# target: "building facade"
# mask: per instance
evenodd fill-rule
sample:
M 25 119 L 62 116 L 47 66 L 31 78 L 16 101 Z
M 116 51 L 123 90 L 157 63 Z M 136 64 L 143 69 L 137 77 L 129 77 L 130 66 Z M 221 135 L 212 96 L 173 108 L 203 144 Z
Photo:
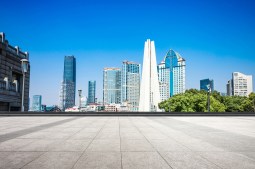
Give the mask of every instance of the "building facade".
M 40 95 L 34 95 L 33 97 L 32 110 L 35 111 L 42 111 L 42 96 Z
M 252 75 L 246 75 L 239 72 L 233 72 L 232 75 L 232 84 L 233 82 L 232 91 L 232 95 L 237 96 L 244 96 L 248 97 L 250 93 L 254 92 L 253 91 L 253 88 Z
M 121 72 L 120 68 L 104 68 L 103 73 L 103 104 L 112 104 L 110 103 L 120 104 L 121 102 Z
M 140 91 L 139 107 L 139 111 L 144 111 L 148 112 L 153 111 L 161 111 L 158 107 L 160 100 L 159 85 L 157 69 L 156 56 L 155 46 L 154 41 L 150 41 L 149 38 L 145 43 L 144 49 L 143 68 L 142 73 L 142 77 Z
M 202 79 L 204 80 L 200 80 L 200 90 L 203 90 L 208 91 L 208 87 L 209 85 L 212 93 L 214 90 L 214 80 L 210 79 Z
M 170 49 L 167 53 L 164 59 L 166 69 L 169 69 L 169 83 L 170 97 L 172 97 L 174 95 L 185 92 L 186 78 L 186 62 L 184 58 L 178 53 Z
M 158 65 L 158 73 L 159 83 L 160 99 L 161 101 L 168 100 L 166 99 L 170 98 L 170 86 L 169 88 L 170 80 L 170 73 L 169 68 L 166 68 L 165 65 L 165 61 L 163 61 L 159 64 Z
M 88 84 L 88 97 L 87 102 L 88 104 L 92 103 L 96 103 L 95 97 L 96 93 L 96 81 L 89 81 Z
M 121 103 L 127 102 L 129 104 L 129 108 L 131 108 L 127 111 L 138 111 L 139 107 L 139 103 L 140 87 L 140 64 L 134 63 L 136 62 L 123 61 L 122 65 L 121 74 Z
M 227 92 L 227 96 L 233 96 L 233 92 L 232 88 L 233 84 L 233 80 L 232 79 L 228 81 L 226 87 Z
M 0 111 L 21 111 L 22 104 L 21 98 L 22 100 L 23 79 L 23 75 L 21 67 L 21 59 L 25 59 L 29 60 L 29 53 L 27 52 L 22 52 L 18 46 L 13 47 L 9 44 L 8 40 L 5 39 L 5 35 L 4 33 L 0 33 Z M 24 91 L 24 111 L 28 111 L 29 107 L 29 98 L 30 76 L 30 64 L 28 64 L 28 70 L 25 74 Z
M 74 106 L 75 104 L 76 78 L 76 58 L 73 56 L 65 56 L 64 63 L 64 69 L 63 80 L 61 84 L 60 99 L 60 108 L 63 110 L 67 109 L 65 108 L 70 108 Z

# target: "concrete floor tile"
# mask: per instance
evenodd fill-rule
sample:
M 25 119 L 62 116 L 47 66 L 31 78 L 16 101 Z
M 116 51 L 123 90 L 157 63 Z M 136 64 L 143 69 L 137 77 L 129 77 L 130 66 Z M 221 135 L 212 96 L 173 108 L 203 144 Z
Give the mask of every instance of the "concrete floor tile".
M 192 151 L 190 150 L 186 147 L 182 145 L 174 140 L 168 139 L 156 139 L 154 140 L 149 140 L 149 141 L 154 147 L 157 151 L 172 151 L 176 152 L 180 151 L 184 152 L 182 151 Z
M 120 138 L 119 133 L 120 132 L 102 132 L 104 131 L 101 132 L 97 135 L 95 139 L 119 139 Z
M 247 156 L 240 154 L 237 152 L 201 152 L 200 155 L 205 158 L 214 163 L 222 168 L 241 169 L 254 169 L 255 167 L 255 160 L 252 159 L 247 157 Z
M 77 151 L 81 151 L 81 152 L 85 150 L 88 146 L 92 140 L 90 139 L 86 139 L 88 140 L 65 140 L 59 141 L 55 143 L 49 147 L 49 151 L 53 151 L 68 152 Z
M 86 153 L 82 155 L 82 156 L 78 161 L 74 167 L 74 169 L 121 169 L 121 153 L 115 152 L 86 152 Z
M 17 151 L 49 151 L 51 145 L 52 145 L 57 141 L 53 140 L 36 140 L 34 141 L 30 144 L 27 145 L 17 149 L 19 150 Z
M 119 140 L 113 139 L 97 139 L 93 140 L 89 147 L 88 147 L 86 151 L 90 151 L 103 152 L 120 152 L 120 140 L 118 139 Z
M 122 132 L 120 133 L 121 139 L 125 139 L 123 140 L 128 139 L 145 139 L 143 135 L 142 135 L 138 132 Z
M 211 162 L 205 159 L 198 154 L 197 154 L 193 152 L 160 152 L 160 153 L 165 160 L 170 164 L 172 168 L 177 169 L 216 169 L 220 169 L 218 166 Z
M 34 139 L 13 139 L 0 143 L 0 152 L 3 151 L 17 151 L 17 149 L 21 148 L 33 142 L 34 141 L 36 140 Z
M 92 139 L 96 137 L 97 133 L 98 132 L 79 132 L 69 137 L 68 139 L 75 139 L 79 140 L 86 139 Z
M 17 169 L 22 167 L 28 163 L 39 157 L 44 152 L 0 152 L 0 169 Z
M 154 152 L 122 152 L 122 161 L 123 169 L 171 169 L 171 168 L 158 153 Z
M 73 167 L 78 159 L 81 155 L 83 153 L 79 152 L 47 152 L 35 160 L 23 167 L 23 169 L 62 169 L 69 169 Z
M 147 140 L 143 139 L 135 140 L 131 139 L 133 140 L 127 139 L 122 139 L 121 142 L 121 151 L 147 151 L 151 152 L 152 151 L 156 151 Z

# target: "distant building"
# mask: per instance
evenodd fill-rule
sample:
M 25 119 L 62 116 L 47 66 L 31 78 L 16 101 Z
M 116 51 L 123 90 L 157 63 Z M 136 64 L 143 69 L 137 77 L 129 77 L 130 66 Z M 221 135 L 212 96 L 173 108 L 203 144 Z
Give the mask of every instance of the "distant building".
M 174 95 L 185 92 L 185 88 L 186 70 L 186 62 L 184 58 L 178 53 L 170 49 L 167 53 L 164 59 L 166 69 L 169 69 L 169 74 L 170 74 L 169 78 L 170 85 L 169 83 L 170 91 L 170 97 L 172 97 Z
M 166 100 L 174 95 L 185 92 L 185 88 L 186 72 L 185 74 L 186 66 L 185 59 L 181 57 L 181 55 L 173 50 L 169 50 L 163 60 L 159 65 L 158 63 L 158 76 L 159 80 L 160 100 L 162 101 Z
M 232 85 L 233 87 L 233 80 L 232 79 L 228 81 L 226 87 L 227 92 L 227 96 L 232 96 L 233 94 Z
M 200 80 L 200 90 L 203 90 L 208 91 L 208 87 L 209 85 L 212 93 L 214 90 L 214 80 L 210 79 L 202 79 L 204 80 Z
M 21 67 L 21 59 L 25 59 L 29 60 L 29 53 L 27 52 L 22 52 L 18 46 L 13 47 L 9 44 L 8 40 L 5 39 L 5 34 L 2 32 L 0 32 L 0 111 L 21 111 L 21 109 L 22 105 L 21 105 L 23 82 L 23 75 Z M 25 75 L 24 98 L 24 111 L 28 111 L 29 107 L 29 103 L 30 73 L 30 63 L 28 66 L 28 70 Z
M 121 72 L 119 68 L 104 68 L 103 75 L 103 103 L 105 104 L 109 104 L 113 103 L 118 104 L 121 102 Z
M 92 103 L 96 103 L 95 97 L 96 93 L 96 81 L 89 81 L 88 84 L 88 97 L 87 102 L 88 104 Z
M 46 108 L 47 106 L 46 105 L 42 105 L 41 107 L 41 111 L 46 112 L 47 109 Z
M 170 80 L 170 69 L 165 67 L 165 61 L 163 61 L 159 64 L 158 65 L 158 72 L 159 84 L 160 96 L 160 100 L 163 101 L 168 99 L 169 97 L 170 99 L 170 86 L 169 88 Z
M 140 85 L 140 64 L 138 64 L 134 62 L 127 61 L 123 61 L 122 65 L 121 76 L 121 103 L 126 102 L 130 105 L 130 110 L 128 111 L 138 111 L 139 107 L 139 103 Z
M 159 85 L 157 67 L 156 58 L 155 43 L 149 39 L 146 40 L 144 47 L 144 52 L 143 65 L 140 94 L 139 105 L 139 111 L 142 112 L 154 111 L 156 112 L 160 111 L 158 105 L 160 101 Z
M 60 108 L 63 110 L 67 109 L 65 108 L 70 108 L 74 106 L 75 104 L 75 99 L 76 81 L 76 60 L 74 56 L 65 56 L 64 63 L 64 69 L 63 80 L 61 85 L 60 98 Z
M 42 96 L 40 95 L 34 95 L 33 97 L 32 110 L 35 111 L 41 111 L 42 109 Z
M 252 75 L 246 75 L 239 72 L 233 72 L 232 74 L 233 84 L 232 88 L 233 92 L 233 95 L 238 96 L 246 96 L 248 97 L 250 93 L 252 93 L 253 90 Z

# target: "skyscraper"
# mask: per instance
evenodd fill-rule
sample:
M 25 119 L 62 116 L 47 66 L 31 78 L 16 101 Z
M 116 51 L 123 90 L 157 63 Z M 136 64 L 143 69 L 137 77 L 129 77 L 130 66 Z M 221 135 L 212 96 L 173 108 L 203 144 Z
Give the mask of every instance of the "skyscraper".
M 158 104 L 160 101 L 159 85 L 157 69 L 156 56 L 154 41 L 150 41 L 149 39 L 145 42 L 144 51 L 143 65 L 142 76 L 141 87 L 140 94 L 139 107 L 139 111 L 159 111 Z
M 167 100 L 170 96 L 170 89 L 169 85 L 170 81 L 170 76 L 169 72 L 170 74 L 169 68 L 166 68 L 165 66 L 165 62 L 164 60 L 159 64 L 158 65 L 158 69 L 159 83 L 160 99 L 162 101 Z
M 32 110 L 35 111 L 41 111 L 42 109 L 42 96 L 40 95 L 34 95 L 33 98 Z
M 170 73 L 169 79 L 170 85 L 169 83 L 170 91 L 170 97 L 171 97 L 176 94 L 183 93 L 185 92 L 185 78 L 186 80 L 185 73 L 185 68 L 186 66 L 184 57 L 183 59 L 180 54 L 170 49 L 167 53 L 164 59 L 165 63 L 165 68 L 168 69 L 169 69 L 169 75 Z
M 75 99 L 76 81 L 76 60 L 74 56 L 65 56 L 64 63 L 64 70 L 63 79 L 61 87 L 60 98 L 60 107 L 63 111 L 64 110 L 67 108 L 73 107 L 75 104 Z
M 127 102 L 129 109 L 129 111 L 138 111 L 139 105 L 140 84 L 140 65 L 134 62 L 124 61 L 123 61 L 121 73 L 121 101 L 122 103 Z
M 227 88 L 227 93 L 228 95 L 241 96 L 246 96 L 248 97 L 250 93 L 252 93 L 253 90 L 252 75 L 246 75 L 239 72 L 233 72 L 232 75 L 232 80 L 228 81 Z
M 203 90 L 208 91 L 208 85 L 210 85 L 211 91 L 212 93 L 214 90 L 214 80 L 210 79 L 202 79 L 204 80 L 200 80 L 200 90 Z
M 106 104 L 116 103 L 117 104 L 121 103 L 121 72 L 119 68 L 104 68 L 103 75 L 103 103 Z
M 232 79 L 228 81 L 226 86 L 227 92 L 227 96 L 232 96 L 233 94 L 232 90 L 233 92 L 232 88 L 233 84 L 233 80 Z
M 87 102 L 88 104 L 93 103 L 95 103 L 95 99 L 96 89 L 96 81 L 89 81 L 88 84 L 88 97 Z

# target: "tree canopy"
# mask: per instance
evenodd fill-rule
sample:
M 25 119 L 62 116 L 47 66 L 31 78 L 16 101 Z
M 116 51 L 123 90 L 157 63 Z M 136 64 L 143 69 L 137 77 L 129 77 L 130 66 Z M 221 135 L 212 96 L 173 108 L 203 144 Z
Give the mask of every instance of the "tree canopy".
M 163 109 L 167 112 L 169 112 L 170 107 L 170 111 L 177 112 L 208 112 L 208 94 L 206 91 L 202 90 L 200 91 L 196 89 L 189 89 L 191 90 L 186 90 L 186 92 L 184 93 L 175 95 L 167 100 L 163 101 L 164 102 L 159 103 L 159 109 Z M 219 92 L 215 91 L 213 91 L 210 95 L 210 111 L 213 112 L 254 112 L 254 107 L 255 93 L 251 93 L 249 97 L 233 96 L 221 96 Z

